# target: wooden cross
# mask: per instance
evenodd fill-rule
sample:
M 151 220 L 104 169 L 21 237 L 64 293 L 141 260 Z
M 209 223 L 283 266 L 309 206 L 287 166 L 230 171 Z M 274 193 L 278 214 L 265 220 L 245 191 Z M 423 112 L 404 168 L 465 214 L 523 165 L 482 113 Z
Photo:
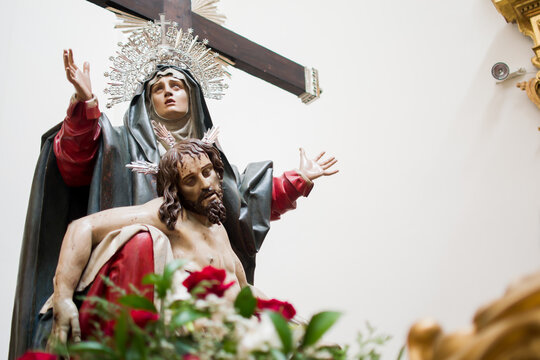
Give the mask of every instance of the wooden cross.
M 317 70 L 305 67 L 290 60 L 231 31 L 191 11 L 191 0 L 87 0 L 104 8 L 114 8 L 148 20 L 160 19 L 160 24 L 165 25 L 164 18 L 159 15 L 164 13 L 167 19 L 177 22 L 185 30 L 191 27 L 199 38 L 205 38 L 209 40 L 209 46 L 215 51 L 231 60 L 233 66 L 250 74 L 273 84 L 301 98 L 304 103 L 310 103 L 320 96 Z

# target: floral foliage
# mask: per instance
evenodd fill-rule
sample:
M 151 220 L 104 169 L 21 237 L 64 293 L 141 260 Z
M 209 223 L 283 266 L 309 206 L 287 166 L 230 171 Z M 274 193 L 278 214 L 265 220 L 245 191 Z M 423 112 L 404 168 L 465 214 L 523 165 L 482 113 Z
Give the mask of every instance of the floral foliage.
M 347 347 L 320 345 L 319 341 L 327 330 L 336 322 L 340 315 L 336 312 L 322 312 L 313 316 L 307 324 L 298 324 L 290 321 L 297 312 L 290 303 L 274 299 L 264 300 L 255 298 L 249 287 L 242 288 L 233 303 L 223 296 L 233 283 L 225 283 L 226 274 L 223 270 L 207 267 L 199 272 L 193 273 L 182 283 L 192 295 L 187 298 L 175 299 L 173 288 L 173 275 L 185 262 L 175 261 L 166 266 L 163 275 L 151 274 L 143 281 L 154 285 L 158 307 L 148 301 L 142 294 L 123 295 L 118 300 L 118 304 L 111 304 L 102 299 L 86 299 L 105 306 L 95 306 L 99 316 L 110 320 L 96 324 L 95 338 L 66 345 L 56 343 L 55 353 L 63 357 L 84 360 L 162 359 L 181 360 L 253 360 L 274 359 L 278 360 L 347 359 Z M 46 354 L 51 357 L 24 357 L 18 360 L 48 360 L 57 359 L 54 355 Z M 354 357 L 359 360 L 364 358 Z
M 234 281 L 225 284 L 226 274 L 225 270 L 215 268 L 211 266 L 206 266 L 200 271 L 191 273 L 183 283 L 190 293 L 194 294 L 199 298 L 204 298 L 210 294 L 214 294 L 219 297 L 223 296 L 226 290 L 234 284 Z
M 260 310 L 269 310 L 277 312 L 281 314 L 285 319 L 290 320 L 296 315 L 296 311 L 292 304 L 282 301 L 276 299 L 272 299 L 268 300 L 257 298 L 257 308 Z
M 159 319 L 159 315 L 150 311 L 146 310 L 141 310 L 134 309 L 130 310 L 130 315 L 136 325 L 143 329 L 147 326 L 148 323 L 154 322 L 158 320 Z

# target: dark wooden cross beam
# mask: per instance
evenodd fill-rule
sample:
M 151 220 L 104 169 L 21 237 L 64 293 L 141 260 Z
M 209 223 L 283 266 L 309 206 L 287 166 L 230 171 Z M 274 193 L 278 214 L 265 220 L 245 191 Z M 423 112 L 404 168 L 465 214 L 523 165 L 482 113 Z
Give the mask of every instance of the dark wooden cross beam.
M 159 19 L 159 14 L 164 13 L 168 20 L 177 22 L 184 29 L 193 28 L 194 32 L 201 39 L 205 38 L 209 40 L 208 46 L 220 54 L 233 61 L 233 66 L 255 76 L 273 84 L 301 98 L 303 102 L 309 103 L 319 97 L 318 74 L 316 70 L 304 67 L 217 24 L 191 11 L 191 0 L 87 0 L 105 8 L 114 8 L 148 20 L 154 20 Z

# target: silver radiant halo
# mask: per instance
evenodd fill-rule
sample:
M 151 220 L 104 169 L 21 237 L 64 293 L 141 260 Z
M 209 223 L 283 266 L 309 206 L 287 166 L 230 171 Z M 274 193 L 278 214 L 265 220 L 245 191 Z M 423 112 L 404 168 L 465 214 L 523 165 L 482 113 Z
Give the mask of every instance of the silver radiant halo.
M 224 78 L 227 73 L 221 62 L 217 61 L 218 54 L 206 46 L 208 40 L 198 41 L 198 36 L 193 36 L 193 30 L 184 31 L 174 22 L 166 22 L 161 14 L 161 20 L 153 22 L 148 22 L 145 26 L 133 30 L 126 43 L 119 43 L 119 49 L 116 56 L 111 56 L 111 71 L 103 74 L 110 79 L 105 93 L 109 95 L 107 106 L 109 108 L 116 104 L 130 100 L 137 93 L 144 82 L 150 79 L 158 65 L 173 65 L 190 71 L 200 85 L 205 97 L 213 99 L 221 99 L 228 87 Z

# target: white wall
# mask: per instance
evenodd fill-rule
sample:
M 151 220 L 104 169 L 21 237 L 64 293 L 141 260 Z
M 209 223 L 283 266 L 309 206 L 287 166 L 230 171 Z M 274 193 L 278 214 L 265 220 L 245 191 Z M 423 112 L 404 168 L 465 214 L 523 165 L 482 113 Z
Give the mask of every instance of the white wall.
M 301 64 L 319 68 L 324 95 L 309 107 L 288 93 L 233 69 L 229 92 L 222 102 L 211 101 L 209 105 L 215 123 L 222 127 L 221 141 L 230 160 L 242 167 L 248 162 L 273 158 L 277 173 L 298 166 L 297 147 L 303 145 L 311 155 L 323 149 L 339 157 L 339 175 L 318 180 L 310 198 L 299 200 L 298 209 L 274 224 L 259 255 L 255 283 L 270 295 L 293 302 L 304 317 L 324 309 L 338 309 L 346 313 L 328 338 L 351 343 L 366 320 L 395 337 L 385 354 L 391 359 L 397 352 L 411 323 L 422 316 L 434 316 L 449 330 L 467 326 L 478 306 L 500 294 L 510 280 L 537 269 L 540 256 L 540 132 L 540 112 L 514 84 L 496 85 L 489 72 L 493 63 L 504 60 L 513 68 L 523 66 L 534 73 L 530 60 L 532 42 L 499 15 L 490 1 L 464 0 L 448 2 L 420 0 L 404 1 L 222 0 L 221 9 L 228 17 L 229 28 Z M 83 0 L 1 2 L 2 82 L 0 97 L 1 153 L 5 155 L 1 182 L 3 231 L 0 253 L 3 293 L 0 315 L 0 352 L 7 352 L 18 259 L 28 197 L 41 134 L 62 119 L 72 90 L 64 76 L 61 55 L 63 48 L 74 47 L 76 61 L 90 60 L 95 92 L 105 105 L 103 73 L 120 37 L 113 29 L 114 15 Z M 123 108 L 106 113 L 119 124 Z

